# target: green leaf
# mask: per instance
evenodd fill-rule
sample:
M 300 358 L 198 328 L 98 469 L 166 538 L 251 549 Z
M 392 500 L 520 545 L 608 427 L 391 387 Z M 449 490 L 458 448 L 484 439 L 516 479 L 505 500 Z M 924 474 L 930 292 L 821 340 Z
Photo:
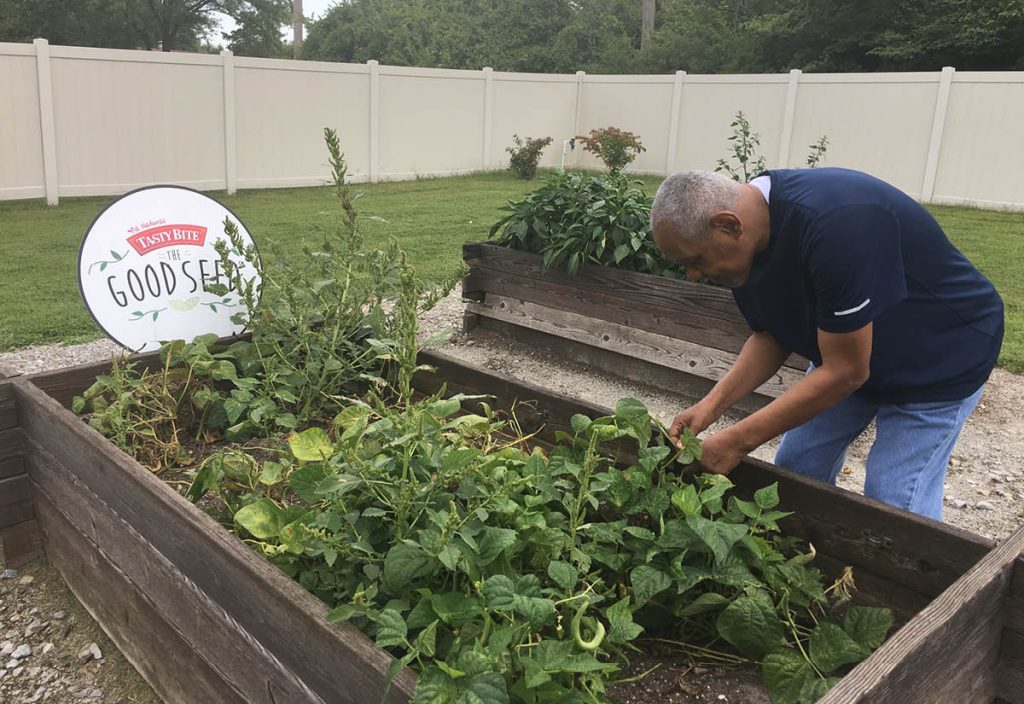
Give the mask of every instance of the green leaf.
M 671 586 L 672 580 L 668 575 L 653 567 L 643 565 L 633 569 L 629 576 L 633 587 L 637 610 L 645 605 L 650 598 Z
M 458 399 L 441 399 L 430 403 L 427 407 L 427 412 L 439 418 L 446 418 L 458 412 L 461 408 L 461 403 Z
M 285 523 L 286 513 L 272 500 L 268 498 L 262 498 L 255 502 L 247 505 L 238 510 L 234 515 L 235 522 L 244 528 L 256 538 L 264 540 L 278 536 Z
M 208 492 L 216 490 L 223 473 L 220 462 L 209 461 L 204 463 L 196 473 L 187 491 L 187 498 L 194 503 L 198 503 Z
M 720 594 L 713 592 L 707 592 L 700 595 L 685 607 L 677 612 L 678 617 L 684 618 L 720 609 L 731 602 L 728 598 Z
M 633 621 L 632 612 L 630 608 L 630 598 L 627 596 L 606 609 L 605 616 L 609 623 L 608 637 L 613 640 L 622 642 L 632 640 L 643 632 L 643 627 Z
M 883 608 L 859 606 L 850 607 L 844 619 L 843 628 L 848 635 L 861 646 L 869 650 L 873 650 L 882 644 L 893 624 L 893 615 L 891 610 Z
M 637 399 L 628 397 L 617 400 L 615 411 L 615 421 L 620 427 L 625 426 L 632 436 L 637 440 L 641 447 L 646 447 L 650 442 L 652 435 L 651 418 L 645 405 Z
M 559 561 L 552 561 L 548 566 L 548 576 L 567 594 L 571 594 L 579 577 L 577 569 L 567 562 Z
M 299 433 L 292 434 L 288 441 L 292 452 L 296 459 L 305 462 L 321 461 L 330 458 L 334 452 L 334 446 L 324 429 L 319 427 L 313 427 Z
M 765 510 L 773 508 L 779 504 L 778 487 L 778 483 L 774 483 L 769 486 L 756 490 L 754 496 L 754 500 L 758 507 Z
M 614 264 L 618 264 L 630 254 L 630 247 L 626 244 L 620 244 L 614 249 L 613 256 Z
M 687 517 L 700 515 L 702 505 L 696 489 L 693 485 L 686 485 L 681 489 L 674 491 L 671 498 L 672 504 L 681 514 Z
M 436 650 L 437 627 L 439 622 L 435 620 L 418 634 L 415 641 L 415 646 L 423 653 L 429 657 L 434 657 Z
M 477 599 L 466 595 L 460 592 L 448 592 L 440 594 L 433 594 L 430 599 L 431 606 L 439 618 L 449 625 L 454 626 L 459 626 L 481 614 L 481 605 Z
M 752 660 L 759 660 L 784 639 L 784 628 L 775 611 L 771 598 L 763 592 L 757 591 L 751 595 L 738 597 L 720 613 L 716 624 L 718 633 L 744 655 Z
M 505 575 L 493 575 L 486 580 L 483 587 L 483 594 L 486 600 L 488 608 L 497 611 L 509 611 L 514 608 L 515 598 L 515 586 L 511 579 Z
M 498 557 L 502 552 L 516 543 L 517 539 L 517 531 L 510 529 L 487 526 L 483 530 L 478 538 L 478 550 L 479 564 L 484 567 Z
M 299 468 L 291 473 L 288 480 L 289 487 L 305 502 L 314 503 L 319 500 L 316 491 L 318 485 L 325 478 L 326 470 L 321 463 L 312 463 Z
M 726 559 L 733 545 L 742 537 L 747 534 L 747 527 L 742 524 L 732 524 L 719 520 L 713 521 L 697 515 L 688 515 L 686 519 L 687 524 L 704 542 L 711 550 L 716 560 L 720 562 Z
M 391 592 L 397 592 L 402 590 L 412 581 L 431 574 L 434 569 L 434 562 L 430 557 L 419 545 L 407 543 L 400 543 L 390 548 L 385 558 L 384 569 L 382 576 L 385 588 Z
M 472 676 L 466 686 L 465 692 L 459 698 L 455 704 L 510 704 L 505 680 L 501 673 L 493 672 L 488 672 Z
M 762 664 L 762 673 L 769 692 L 772 704 L 802 704 L 801 695 L 805 687 L 809 683 L 818 678 L 810 664 L 802 656 L 791 650 L 785 650 L 767 655 Z
M 430 665 L 424 669 L 419 678 L 417 684 L 414 704 L 449 704 L 455 699 L 457 691 L 456 685 L 448 675 L 437 665 Z
M 582 414 L 575 414 L 570 418 L 570 423 L 573 430 L 578 434 L 584 433 L 591 424 L 592 422 L 590 418 Z
M 838 625 L 830 622 L 821 622 L 813 629 L 809 641 L 809 653 L 812 660 L 817 667 L 824 672 L 831 672 L 844 665 L 859 662 L 871 652 L 859 644 Z
M 401 645 L 405 642 L 408 631 L 405 621 L 401 614 L 393 609 L 385 609 L 373 620 L 377 623 L 376 646 L 381 647 Z

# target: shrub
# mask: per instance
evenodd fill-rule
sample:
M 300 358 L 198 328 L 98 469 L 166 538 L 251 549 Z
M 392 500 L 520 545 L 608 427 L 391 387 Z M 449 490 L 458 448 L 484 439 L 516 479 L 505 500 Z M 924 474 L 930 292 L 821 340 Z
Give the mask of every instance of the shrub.
M 731 123 L 732 135 L 727 139 L 732 142 L 731 151 L 732 162 L 726 159 L 719 159 L 716 171 L 724 172 L 739 183 L 746 183 L 767 169 L 765 156 L 758 153 L 760 134 L 754 131 L 743 112 L 739 110 Z M 810 148 L 806 163 L 809 168 L 815 168 L 824 157 L 830 142 L 829 138 L 823 134 Z
M 515 133 L 513 137 L 514 147 L 507 147 L 506 151 L 511 155 L 509 168 L 519 178 L 528 180 L 535 177 L 542 150 L 552 142 L 552 137 L 522 139 Z
M 649 221 L 651 201 L 637 183 L 620 175 L 592 176 L 579 173 L 557 173 L 543 180 L 545 185 L 518 201 L 510 201 L 505 210 L 512 211 L 491 228 L 490 235 L 500 245 L 540 254 L 545 267 L 564 265 L 570 273 L 576 273 L 582 264 L 591 263 L 648 273 L 679 277 L 680 270 L 662 256 L 653 243 Z
M 646 151 L 637 136 L 632 133 L 613 127 L 591 130 L 590 136 L 582 136 L 575 138 L 583 144 L 583 149 L 594 154 L 603 162 L 610 173 L 614 174 L 620 172 L 642 152 Z

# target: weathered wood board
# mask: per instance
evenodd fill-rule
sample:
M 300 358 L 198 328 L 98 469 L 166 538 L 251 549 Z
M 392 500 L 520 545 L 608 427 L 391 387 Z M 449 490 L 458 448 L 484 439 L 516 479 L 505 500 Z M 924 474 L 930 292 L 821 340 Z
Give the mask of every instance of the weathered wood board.
M 589 357 L 624 356 L 672 370 L 681 375 L 716 381 L 727 371 L 751 332 L 727 290 L 680 280 L 600 266 L 584 266 L 575 276 L 558 269 L 544 270 L 540 256 L 486 243 L 464 244 L 463 255 L 470 271 L 463 281 L 463 295 L 467 300 L 467 328 L 477 324 L 495 330 L 494 322 L 506 324 L 505 332 L 515 338 L 526 338 L 531 331 L 545 333 L 577 344 L 559 352 L 581 357 L 576 345 L 590 346 L 603 353 Z M 808 362 L 796 355 L 790 357 L 778 374 L 751 396 L 774 399 L 801 376 Z M 619 374 L 633 379 L 633 369 L 619 369 Z M 613 368 L 613 361 L 599 366 Z

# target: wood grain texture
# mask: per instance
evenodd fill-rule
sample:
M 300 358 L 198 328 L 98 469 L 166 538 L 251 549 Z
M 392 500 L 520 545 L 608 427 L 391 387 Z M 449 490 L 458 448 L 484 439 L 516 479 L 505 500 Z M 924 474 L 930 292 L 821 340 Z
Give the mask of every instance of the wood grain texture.
M 311 691 L 269 651 L 240 626 L 130 524 L 125 521 L 37 442 L 31 442 L 29 450 L 33 482 L 49 504 L 60 507 L 61 514 L 90 544 L 90 551 L 100 551 L 105 560 L 117 567 L 133 588 L 148 601 L 154 614 L 171 626 L 183 641 L 201 657 L 224 683 L 251 704 L 276 704 L 287 701 L 323 704 L 328 702 Z M 160 660 L 162 647 L 140 655 L 148 661 Z M 129 496 L 133 500 L 145 502 L 147 497 Z
M 40 529 L 37 520 L 33 519 L 28 521 L 0 529 L 0 566 L 14 568 L 19 567 L 38 557 L 42 554 Z
M 5 457 L 0 452 L 0 480 L 20 475 L 26 472 L 25 460 L 19 449 L 18 454 Z
M 1006 627 L 1011 630 L 1024 635 L 1024 555 L 1014 563 L 1010 589 L 1007 601 Z
M 22 474 L 4 479 L 0 479 L 0 527 L 4 527 L 25 521 L 31 518 L 31 503 L 33 494 L 28 475 Z M 25 505 L 28 505 L 28 515 L 21 518 L 17 518 Z
M 463 291 L 473 297 L 482 291 L 558 308 L 597 319 L 693 342 L 720 350 L 737 353 L 751 332 L 728 289 L 602 266 L 588 265 L 572 276 L 560 269 L 543 270 L 541 256 L 485 243 L 470 243 L 463 246 L 463 257 L 471 269 L 463 284 Z M 807 361 L 794 354 L 786 364 L 801 371 L 807 367 Z
M 997 695 L 1010 704 L 1024 704 L 1024 634 L 1006 629 L 1003 634 L 999 656 L 999 663 L 997 673 Z
M 18 423 L 12 382 L 8 381 L 0 380 L 0 437 L 4 431 L 16 427 Z
M 159 551 L 245 630 L 318 695 L 333 704 L 358 704 L 381 701 L 385 671 L 393 659 L 348 624 L 333 625 L 326 622 L 327 607 L 247 547 L 207 516 L 28 381 L 20 380 L 16 391 L 23 428 L 30 439 L 45 447 L 85 485 Z M 386 702 L 397 704 L 413 696 L 415 676 L 406 669 L 395 679 Z
M 717 350 L 700 344 L 592 318 L 556 308 L 492 294 L 488 294 L 482 303 L 467 303 L 466 311 L 479 315 L 492 318 L 638 358 L 669 368 L 717 381 L 730 370 L 736 358 L 734 353 Z M 757 389 L 757 393 L 777 398 L 790 386 L 803 377 L 802 373 L 784 366 L 767 382 Z
M 1024 551 L 1024 528 L 989 553 L 919 614 L 844 678 L 821 700 L 820 704 L 860 704 L 908 701 L 910 695 L 915 704 L 967 704 L 992 702 L 997 693 L 997 668 L 1003 631 L 1003 607 L 1009 588 L 1013 564 Z
M 173 626 L 160 616 L 144 592 L 107 558 L 101 549 L 76 530 L 73 523 L 45 497 L 39 501 L 39 518 L 45 537 L 45 547 L 49 560 L 59 571 L 71 590 L 125 656 L 142 675 L 166 704 L 194 704 L 199 701 L 223 704 L 246 704 L 246 699 L 221 679 L 211 665 L 198 654 Z M 253 668 L 259 668 L 259 663 L 253 662 Z

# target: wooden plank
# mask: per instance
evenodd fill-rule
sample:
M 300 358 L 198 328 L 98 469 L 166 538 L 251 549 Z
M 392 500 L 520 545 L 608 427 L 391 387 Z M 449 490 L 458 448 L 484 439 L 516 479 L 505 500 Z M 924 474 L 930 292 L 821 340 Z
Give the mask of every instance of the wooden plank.
M 21 448 L 23 439 L 23 435 L 19 427 L 14 426 L 0 431 L 0 459 L 14 455 L 21 454 Z
M 563 359 L 573 361 L 618 377 L 695 400 L 702 398 L 714 387 L 714 381 L 679 370 L 670 369 L 654 363 L 611 350 L 607 350 L 510 323 L 471 314 L 478 319 L 477 329 L 501 335 L 534 348 L 545 349 Z M 774 398 L 757 393 L 751 393 L 734 404 L 730 410 L 745 414 L 753 413 L 771 402 Z
M 226 704 L 245 704 L 245 698 L 221 679 L 211 665 L 196 653 L 176 629 L 158 614 L 144 592 L 107 559 L 102 550 L 79 533 L 71 522 L 47 499 L 40 499 L 39 510 L 48 558 L 55 565 L 74 594 L 166 704 L 193 704 L 197 702 L 214 702 Z
M 1013 562 L 1024 552 L 1024 528 L 992 551 L 868 658 L 857 666 L 820 700 L 820 704 L 863 704 L 905 701 L 912 693 L 915 704 L 962 704 L 968 702 L 991 702 L 996 695 L 997 681 L 996 670 L 1003 627 L 1003 603 L 1008 593 Z
M 20 453 L 16 455 L 11 455 L 4 458 L 0 452 L 0 479 L 3 479 L 23 474 L 26 472 L 24 457 Z
M 749 496 L 758 488 L 777 482 L 785 508 L 799 513 L 784 522 L 786 532 L 813 542 L 819 552 L 858 569 L 863 569 L 925 597 L 935 597 L 956 580 L 992 548 L 994 541 L 897 509 L 835 486 L 827 485 L 749 457 L 730 476 L 741 495 Z M 494 395 L 496 407 L 507 408 L 520 400 L 516 415 L 526 432 L 536 432 L 543 439 L 551 442 L 555 430 L 568 428 L 572 414 L 583 413 L 593 417 L 613 413 L 610 409 L 464 363 L 442 353 L 428 350 L 420 354 L 420 362 L 437 368 L 437 375 L 418 375 L 415 379 L 416 389 L 433 394 L 445 381 L 449 392 Z
M 89 541 L 91 550 L 97 550 L 129 580 L 133 588 L 145 596 L 155 614 L 173 627 L 183 641 L 210 665 L 222 680 L 251 704 L 276 704 L 283 701 L 322 703 L 327 701 L 311 691 L 271 653 L 243 629 L 128 523 L 119 516 L 44 448 L 34 442 L 29 442 L 33 482 L 49 504 L 57 506 L 66 520 Z M 160 652 L 149 652 L 146 659 L 159 658 Z
M 381 701 L 385 672 L 393 660 L 351 625 L 326 623 L 327 607 L 195 507 L 32 384 L 19 379 L 16 390 L 22 426 L 30 439 L 46 446 L 56 458 L 177 567 L 244 629 L 277 656 L 282 664 L 302 679 L 317 695 L 335 704 L 356 704 Z M 396 704 L 414 696 L 415 676 L 407 669 L 397 676 L 385 701 Z
M 13 388 L 13 385 L 11 381 L 0 381 L 0 437 L 5 430 L 16 427 L 18 424 Z
M 39 526 L 35 519 L 0 529 L 0 566 L 16 568 L 40 556 L 42 552 Z
M 1006 628 L 1020 634 L 1024 635 L 1024 556 L 1015 561 L 1009 594 L 1007 599 L 1006 622 Z
M 501 295 L 560 309 L 734 353 L 738 352 L 750 334 L 750 329 L 728 289 L 596 265 L 584 266 L 575 276 L 558 269 L 543 270 L 541 256 L 485 243 L 470 243 L 463 246 L 463 257 L 471 269 L 463 284 L 463 291 L 476 298 L 481 292 Z M 802 372 L 807 366 L 807 360 L 794 355 L 786 363 Z
M 997 696 L 1010 704 L 1024 704 L 1024 634 L 1009 630 L 1004 630 L 999 656 L 999 662 L 997 672 Z
M 491 294 L 481 303 L 468 302 L 466 308 L 469 312 L 515 324 L 649 361 L 671 369 L 678 370 L 717 381 L 730 370 L 736 358 L 736 354 L 717 350 L 695 343 L 628 327 L 533 303 Z M 797 381 L 803 378 L 804 374 L 784 366 L 767 382 L 757 389 L 758 393 L 776 398 Z
M 28 475 L 21 475 L 15 476 L 0 480 L 0 517 L 10 507 L 14 506 L 32 499 L 32 488 Z M 0 518 L 0 523 L 2 523 L 2 518 Z

